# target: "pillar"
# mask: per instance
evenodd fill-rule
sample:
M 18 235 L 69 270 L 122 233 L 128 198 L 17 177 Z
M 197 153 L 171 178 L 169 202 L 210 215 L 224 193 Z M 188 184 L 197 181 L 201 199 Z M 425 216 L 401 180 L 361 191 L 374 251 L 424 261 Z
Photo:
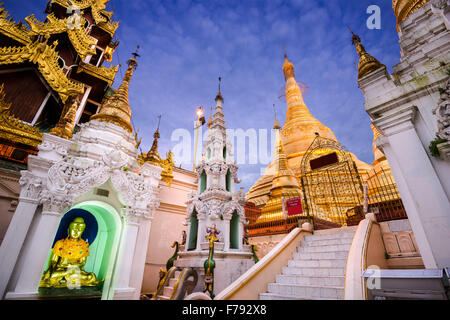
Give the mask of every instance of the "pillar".
M 450 242 L 450 204 L 439 178 L 434 169 L 428 156 L 414 127 L 415 107 L 411 107 L 402 110 L 391 116 L 387 116 L 374 121 L 375 125 L 382 130 L 386 138 L 384 143 L 378 143 L 386 155 L 396 181 L 413 231 L 426 268 L 441 268 L 450 266 L 450 250 L 447 249 Z
M 29 240 L 30 249 L 25 254 L 22 268 L 15 288 L 13 294 L 26 295 L 33 295 L 37 293 L 43 270 L 53 243 L 54 239 L 62 214 L 70 203 L 65 199 L 60 199 L 57 197 L 52 195 L 43 200 L 43 209 L 34 234 Z
M 34 194 L 28 194 L 28 198 L 26 192 L 29 186 L 22 190 L 19 200 L 19 203 L 9 226 L 4 239 L 0 248 L 0 299 L 3 299 L 6 292 L 7 286 L 12 274 L 28 232 L 39 203 L 38 196 L 38 192 L 34 192 Z
M 224 251 L 229 251 L 230 249 L 230 239 L 231 225 L 230 223 L 232 218 L 232 214 L 224 214 L 223 216 L 225 228 L 225 230 L 223 230 L 224 244 Z
M 197 243 L 196 250 L 201 250 L 200 244 L 206 241 L 205 237 L 206 223 L 206 214 L 202 213 L 197 213 L 198 223 L 198 230 Z
M 118 269 L 118 273 L 117 273 L 114 286 L 116 291 L 121 290 L 131 289 L 131 278 L 132 266 L 138 234 L 139 228 L 139 218 L 128 213 L 125 218 L 125 225 L 121 249 L 120 250 L 120 254 L 118 262 L 116 266 Z M 115 299 L 130 299 L 131 297 L 127 295 L 122 296 L 116 292 L 114 298 Z M 135 290 L 134 290 L 130 295 L 135 296 Z
M 136 247 L 132 267 L 133 265 L 130 282 L 130 286 L 136 289 L 133 298 L 135 300 L 139 300 L 144 276 L 145 265 L 152 222 L 156 208 L 156 206 L 152 206 L 149 210 L 149 214 L 145 214 L 141 217 L 137 237 Z

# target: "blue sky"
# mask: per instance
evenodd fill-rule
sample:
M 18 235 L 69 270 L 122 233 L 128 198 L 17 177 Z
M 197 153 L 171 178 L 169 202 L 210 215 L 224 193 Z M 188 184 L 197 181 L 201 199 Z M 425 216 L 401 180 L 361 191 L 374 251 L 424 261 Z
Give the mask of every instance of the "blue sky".
M 162 114 L 161 126 L 160 155 L 164 154 L 177 143 L 170 140 L 172 132 L 178 128 L 192 130 L 196 106 L 201 105 L 209 111 L 217 91 L 217 77 L 222 76 L 222 92 L 225 99 L 224 112 L 228 128 L 256 129 L 271 128 L 273 124 L 273 104 L 276 104 L 279 123 L 284 124 L 287 103 L 278 97 L 284 82 L 282 70 L 284 45 L 290 60 L 294 63 L 297 80 L 309 87 L 304 99 L 312 114 L 323 123 L 333 130 L 339 141 L 361 160 L 369 163 L 373 162 L 372 143 L 373 137 L 368 116 L 364 110 L 362 91 L 357 87 L 356 54 L 348 27 L 360 35 L 368 52 L 380 60 L 392 73 L 392 66 L 398 63 L 400 55 L 394 16 L 390 0 L 220 0 L 197 1 L 183 0 L 111 0 L 107 9 L 116 11 L 112 18 L 121 22 L 116 36 L 121 42 L 112 63 L 124 65 L 116 80 L 115 88 L 124 72 L 126 61 L 139 43 L 140 47 L 140 64 L 130 87 L 130 101 L 133 113 L 133 122 L 143 138 L 142 149 L 147 151 L 151 146 L 158 115 Z M 5 0 L 5 7 L 17 21 L 34 12 L 41 19 L 47 0 Z M 241 184 L 247 191 L 260 175 L 261 165 L 242 165 L 240 169 Z M 381 9 L 381 30 L 368 30 L 366 8 L 371 5 L 378 5 Z M 183 168 L 192 169 L 192 165 L 184 163 Z

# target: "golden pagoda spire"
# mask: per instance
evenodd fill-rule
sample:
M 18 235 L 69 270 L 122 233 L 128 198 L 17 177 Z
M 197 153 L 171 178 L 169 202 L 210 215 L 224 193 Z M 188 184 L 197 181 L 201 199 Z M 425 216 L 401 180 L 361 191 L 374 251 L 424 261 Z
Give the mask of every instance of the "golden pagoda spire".
M 291 189 L 300 190 L 296 179 L 294 174 L 289 167 L 283 143 L 281 139 L 281 126 L 279 125 L 275 115 L 275 119 L 274 128 L 276 136 L 275 150 L 274 155 L 274 167 L 275 171 L 274 178 L 272 184 L 271 195 L 278 195 L 280 196 L 286 192 L 286 189 Z
M 287 158 L 281 138 L 280 133 L 281 129 L 275 116 L 275 122 L 274 127 L 276 135 L 276 140 L 274 156 L 274 160 L 271 165 L 271 169 L 275 171 L 272 179 L 271 180 L 271 186 L 267 201 L 261 209 L 261 215 L 258 219 L 258 221 L 275 221 L 283 219 L 283 202 L 287 199 L 301 197 L 302 193 L 295 175 L 289 167 Z
M 352 35 L 352 44 L 355 45 L 357 52 L 359 56 L 359 61 L 357 69 L 358 71 L 358 79 L 360 79 L 376 70 L 380 68 L 384 65 L 379 62 L 376 58 L 367 53 L 364 47 L 361 43 L 361 39 L 358 35 L 354 34 L 350 28 Z
M 273 128 L 274 130 L 278 130 L 282 128 L 281 127 L 278 121 L 277 120 L 276 113 L 275 104 L 273 104 L 274 112 L 274 124 Z
M 207 124 L 207 126 L 210 130 L 212 123 L 213 112 L 212 109 L 213 108 L 211 105 L 210 116 L 210 117 Z
M 160 166 L 161 160 L 162 160 L 158 152 L 158 141 L 160 137 L 159 129 L 160 125 L 161 115 L 159 115 L 158 118 L 158 126 L 153 136 L 154 140 L 152 146 L 150 150 L 147 154 L 144 160 L 146 162 L 153 164 L 157 166 Z
M 106 122 L 115 124 L 123 128 L 130 133 L 133 133 L 133 128 L 130 122 L 131 120 L 131 111 L 129 103 L 129 83 L 138 64 L 137 59 L 140 55 L 138 54 L 139 46 L 131 59 L 128 60 L 128 67 L 122 83 L 114 95 L 106 98 L 103 102 L 99 113 L 92 116 L 91 120 Z
M 163 168 L 163 171 L 161 173 L 161 180 L 166 182 L 170 189 L 172 181 L 174 177 L 173 173 L 174 163 L 174 154 L 170 149 L 166 154 L 166 159 L 162 159 L 159 154 L 158 149 L 158 141 L 160 137 L 159 131 L 161 119 L 161 114 L 158 117 L 158 125 L 156 130 L 154 134 L 154 140 L 151 148 L 148 153 L 141 153 L 138 157 L 138 161 L 141 166 L 145 163 L 148 163 Z
M 76 114 L 80 101 L 78 96 L 71 96 L 66 102 L 59 121 L 55 127 L 50 130 L 50 134 L 60 137 L 64 139 L 71 140 L 73 135 L 73 131 L 75 126 L 75 120 Z
M 285 61 L 283 67 L 283 71 L 286 82 L 286 91 L 287 109 L 286 122 L 282 128 L 283 141 L 287 154 L 288 158 L 293 157 L 302 156 L 304 152 L 308 149 L 315 137 L 315 132 L 319 132 L 320 136 L 337 141 L 333 132 L 319 121 L 311 114 L 304 101 L 302 91 L 295 78 L 294 65 L 290 62 L 285 52 Z M 292 165 L 298 166 L 298 160 L 296 163 Z

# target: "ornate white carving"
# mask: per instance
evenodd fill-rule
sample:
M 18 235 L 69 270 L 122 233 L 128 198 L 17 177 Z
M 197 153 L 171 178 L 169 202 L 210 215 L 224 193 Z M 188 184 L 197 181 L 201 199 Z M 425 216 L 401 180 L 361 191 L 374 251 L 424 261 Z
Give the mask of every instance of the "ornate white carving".
M 153 199 L 154 191 L 150 183 L 146 182 L 142 174 L 131 172 L 126 166 L 130 159 L 122 152 L 118 148 L 106 153 L 102 157 L 102 161 L 86 161 L 82 162 L 79 158 L 67 157 L 56 163 L 49 169 L 47 179 L 47 189 L 42 201 L 45 205 L 52 207 L 63 199 L 70 205 L 75 198 L 90 191 L 91 189 L 102 185 L 110 179 L 115 189 L 120 193 L 122 198 L 129 209 L 129 214 L 147 218 L 149 209 L 147 208 Z
M 41 194 L 40 200 L 43 205 L 42 215 L 54 215 L 58 216 L 62 214 L 64 210 L 72 204 L 73 200 L 71 197 L 67 197 L 64 193 L 53 193 L 48 190 L 43 190 Z
M 62 156 L 66 156 L 68 154 L 67 149 L 67 144 L 63 144 L 52 141 L 44 140 L 38 147 L 40 151 L 46 151 L 44 152 L 54 151 L 60 155 Z
M 204 203 L 201 201 L 197 199 L 192 199 L 186 203 L 188 204 L 187 208 L 187 217 L 193 216 L 192 215 L 195 209 L 197 213 L 198 214 L 206 215 L 207 211 L 207 209 Z
M 21 191 L 20 196 L 21 200 L 29 201 L 31 200 L 38 201 L 42 190 L 42 179 L 34 175 L 29 171 L 22 171 L 21 176 L 19 180 L 19 184 L 21 187 Z

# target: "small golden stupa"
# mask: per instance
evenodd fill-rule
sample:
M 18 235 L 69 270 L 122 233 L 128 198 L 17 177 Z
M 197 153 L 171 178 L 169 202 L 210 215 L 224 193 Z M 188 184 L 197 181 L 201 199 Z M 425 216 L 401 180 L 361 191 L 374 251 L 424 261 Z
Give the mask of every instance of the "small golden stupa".
M 111 96 L 107 96 L 104 100 L 100 109 L 99 113 L 94 115 L 89 119 L 98 121 L 112 123 L 121 127 L 130 133 L 134 132 L 131 123 L 131 110 L 129 102 L 129 84 L 138 63 L 136 58 L 140 55 L 136 52 L 132 58 L 128 60 L 128 68 L 125 74 L 123 81 L 116 92 Z

